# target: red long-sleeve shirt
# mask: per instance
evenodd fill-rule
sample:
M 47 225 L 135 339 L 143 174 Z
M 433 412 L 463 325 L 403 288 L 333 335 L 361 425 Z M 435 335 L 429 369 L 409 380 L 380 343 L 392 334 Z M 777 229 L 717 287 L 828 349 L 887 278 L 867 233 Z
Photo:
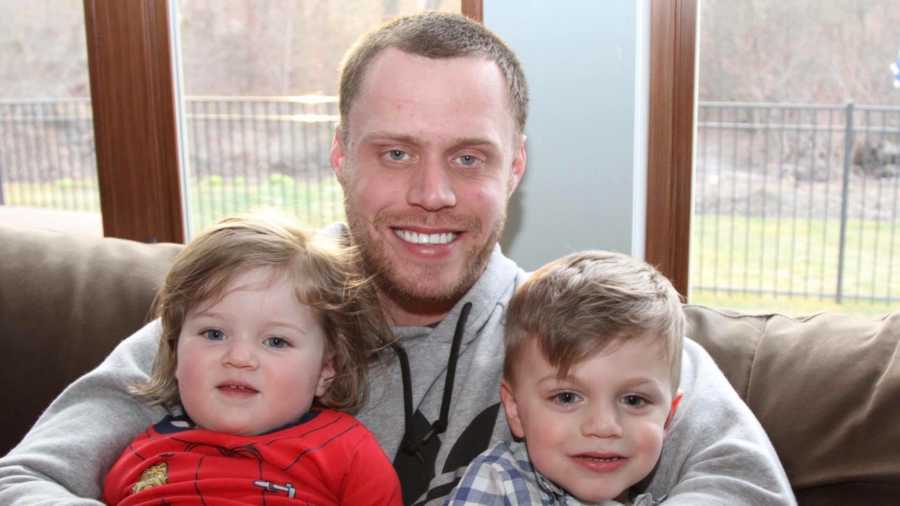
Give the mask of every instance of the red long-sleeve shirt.
M 385 454 L 371 433 L 353 416 L 335 411 L 325 410 L 308 413 L 297 425 L 259 436 L 237 436 L 182 426 L 184 422 L 169 417 L 148 429 L 129 444 L 107 475 L 104 485 L 104 501 L 113 505 L 205 504 L 209 506 L 235 504 L 297 505 L 302 504 L 329 505 L 402 505 L 402 495 L 398 478 Z

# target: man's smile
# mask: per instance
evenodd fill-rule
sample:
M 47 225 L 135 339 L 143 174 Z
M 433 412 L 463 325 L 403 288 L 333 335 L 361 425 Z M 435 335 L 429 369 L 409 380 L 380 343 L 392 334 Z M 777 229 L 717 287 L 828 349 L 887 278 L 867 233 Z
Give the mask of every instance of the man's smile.
M 409 243 L 421 245 L 443 245 L 448 244 L 455 240 L 459 234 L 454 232 L 430 233 L 425 233 L 417 232 L 405 229 L 394 228 L 393 231 L 396 236 L 402 240 Z

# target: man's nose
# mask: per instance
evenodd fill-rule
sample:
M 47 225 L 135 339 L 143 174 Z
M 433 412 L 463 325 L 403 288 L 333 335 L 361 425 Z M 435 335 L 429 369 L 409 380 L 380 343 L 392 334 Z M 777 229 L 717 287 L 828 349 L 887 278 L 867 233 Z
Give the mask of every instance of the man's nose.
M 239 339 L 233 339 L 228 345 L 222 361 L 224 366 L 245 369 L 253 369 L 258 366 L 258 362 L 255 351 L 251 344 Z
M 429 211 L 436 211 L 444 208 L 456 206 L 456 198 L 450 169 L 445 162 L 437 157 L 426 158 L 422 164 L 414 168 L 409 185 L 407 197 L 409 204 L 420 207 Z
M 614 409 L 605 407 L 595 408 L 586 413 L 582 421 L 582 434 L 589 437 L 598 437 L 602 438 L 621 437 L 623 433 L 622 427 L 618 412 Z

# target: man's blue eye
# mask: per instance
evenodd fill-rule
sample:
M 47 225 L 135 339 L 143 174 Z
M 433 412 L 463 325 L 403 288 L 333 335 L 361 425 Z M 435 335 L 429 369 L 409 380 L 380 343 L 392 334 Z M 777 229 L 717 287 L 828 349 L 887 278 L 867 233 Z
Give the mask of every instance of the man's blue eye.
M 224 339 L 224 334 L 222 331 L 215 329 L 207 329 L 202 333 L 206 339 L 212 340 L 216 340 L 216 341 Z
M 462 155 L 458 157 L 459 164 L 466 166 L 471 166 L 475 165 L 479 162 L 478 158 L 472 155 Z
M 270 337 L 264 340 L 264 345 L 274 348 L 284 348 L 290 346 L 290 342 L 283 338 L 279 337 Z
M 388 155 L 392 160 L 399 161 L 406 159 L 407 155 L 404 151 L 394 149 L 396 150 L 390 150 L 388 151 Z

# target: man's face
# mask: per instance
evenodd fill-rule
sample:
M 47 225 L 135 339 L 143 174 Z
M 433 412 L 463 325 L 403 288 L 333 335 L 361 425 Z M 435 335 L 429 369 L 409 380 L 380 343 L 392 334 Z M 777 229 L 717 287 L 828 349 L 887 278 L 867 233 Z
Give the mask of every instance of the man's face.
M 376 278 L 385 309 L 397 324 L 429 323 L 443 317 L 480 276 L 503 229 L 508 199 L 525 170 L 524 138 L 518 133 L 508 100 L 505 80 L 495 63 L 479 57 L 430 59 L 387 48 L 372 61 L 361 88 L 349 112 L 345 140 L 336 134 L 330 158 L 344 189 L 347 218 L 353 238 L 362 249 L 367 268 Z
M 531 462 L 543 475 L 583 502 L 595 502 L 616 498 L 651 472 L 660 456 L 667 420 L 674 407 L 669 360 L 665 359 L 662 340 L 647 336 L 629 340 L 600 351 L 571 367 L 565 377 L 559 378 L 557 369 L 545 359 L 535 339 L 529 340 L 513 368 L 514 377 L 502 383 L 501 396 L 512 434 L 525 440 Z

